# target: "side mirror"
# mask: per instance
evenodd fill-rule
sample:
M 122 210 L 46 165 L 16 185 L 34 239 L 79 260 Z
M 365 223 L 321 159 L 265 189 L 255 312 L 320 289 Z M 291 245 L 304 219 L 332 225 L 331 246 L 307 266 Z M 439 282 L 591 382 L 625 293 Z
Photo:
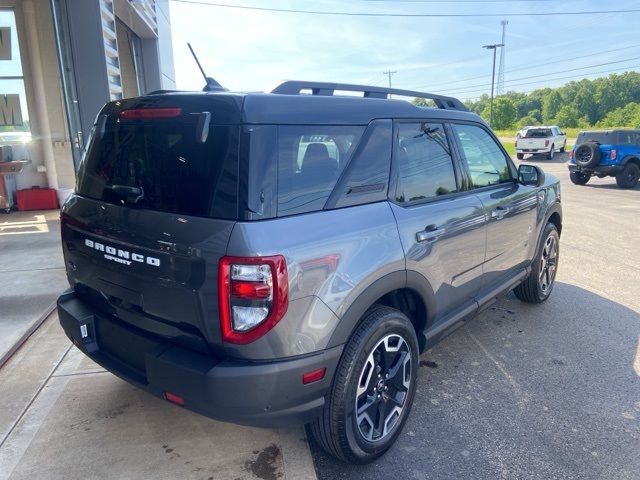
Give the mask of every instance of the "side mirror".
M 535 186 L 539 187 L 544 183 L 545 179 L 544 173 L 541 168 L 536 166 L 532 165 L 521 164 L 518 169 L 518 180 L 520 184 L 530 186 Z

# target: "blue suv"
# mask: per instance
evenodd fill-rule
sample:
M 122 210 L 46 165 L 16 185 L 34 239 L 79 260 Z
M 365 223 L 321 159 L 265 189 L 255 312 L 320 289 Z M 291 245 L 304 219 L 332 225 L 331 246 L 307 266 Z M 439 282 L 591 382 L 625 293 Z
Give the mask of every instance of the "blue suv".
M 637 185 L 640 178 L 640 130 L 607 130 L 605 131 L 584 131 L 579 134 L 574 148 L 570 155 L 569 167 L 571 181 L 577 185 L 585 185 L 593 175 L 600 177 L 614 176 L 619 187 L 627 189 L 633 188 Z

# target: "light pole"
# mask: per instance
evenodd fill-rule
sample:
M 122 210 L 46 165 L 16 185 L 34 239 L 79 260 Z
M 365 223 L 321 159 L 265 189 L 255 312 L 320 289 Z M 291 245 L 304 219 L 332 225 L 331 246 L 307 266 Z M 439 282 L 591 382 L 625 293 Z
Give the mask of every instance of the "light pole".
M 493 105 L 494 93 L 495 75 L 496 53 L 497 48 L 505 46 L 502 44 L 492 44 L 490 45 L 486 45 L 482 47 L 486 49 L 493 50 L 493 56 L 492 79 L 491 93 L 490 102 L 490 119 L 489 126 L 492 127 Z

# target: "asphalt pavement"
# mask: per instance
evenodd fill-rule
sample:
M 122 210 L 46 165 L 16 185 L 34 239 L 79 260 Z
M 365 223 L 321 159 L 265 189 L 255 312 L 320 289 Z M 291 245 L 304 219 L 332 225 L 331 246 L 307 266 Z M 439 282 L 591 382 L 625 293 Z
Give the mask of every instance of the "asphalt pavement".
M 432 479 L 556 479 L 640 479 L 640 266 L 640 186 L 632 190 L 619 190 L 613 178 L 595 179 L 585 186 L 575 186 L 569 181 L 565 153 L 551 161 L 534 158 L 524 160 L 538 165 L 561 180 L 564 218 L 557 283 L 550 299 L 543 305 L 533 306 L 520 303 L 511 292 L 421 357 L 418 389 L 411 414 L 396 445 L 378 461 L 368 466 L 349 466 L 332 459 L 311 443 L 318 478 L 323 480 L 377 478 Z

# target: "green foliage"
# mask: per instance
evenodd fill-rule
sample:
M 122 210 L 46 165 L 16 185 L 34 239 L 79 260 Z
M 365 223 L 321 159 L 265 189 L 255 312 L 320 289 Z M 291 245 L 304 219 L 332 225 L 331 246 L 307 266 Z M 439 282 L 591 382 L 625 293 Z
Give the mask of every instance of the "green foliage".
M 494 129 L 506 129 L 528 125 L 556 124 L 563 128 L 587 128 L 595 126 L 640 128 L 637 104 L 640 104 L 640 73 L 631 71 L 591 80 L 586 79 L 575 81 L 555 89 L 547 88 L 536 90 L 530 93 L 509 92 L 494 99 Z M 487 120 L 489 116 L 489 96 L 485 94 L 479 100 L 466 102 L 467 107 Z M 511 115 L 512 107 L 515 115 Z
M 637 128 L 640 128 L 640 103 L 632 102 L 621 108 L 616 109 L 608 113 L 597 125 L 599 127 L 606 128 L 610 128 L 622 126 Z
M 508 129 L 513 125 L 516 119 L 517 112 L 513 102 L 508 98 L 502 97 L 494 98 L 493 109 L 493 116 L 492 127 L 498 129 Z M 488 103 L 482 112 L 482 117 L 489 120 L 490 114 L 490 104 Z

